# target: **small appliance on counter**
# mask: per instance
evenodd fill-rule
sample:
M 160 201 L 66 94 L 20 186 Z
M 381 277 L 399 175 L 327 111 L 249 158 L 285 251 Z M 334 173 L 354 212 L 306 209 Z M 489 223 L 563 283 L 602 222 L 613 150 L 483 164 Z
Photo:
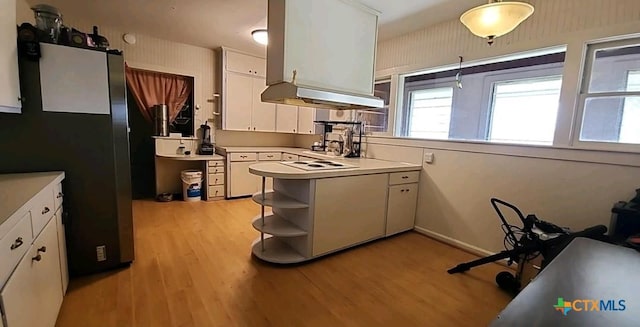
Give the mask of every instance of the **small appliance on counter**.
M 200 145 L 199 154 L 202 155 L 213 155 L 215 151 L 214 150 L 214 146 L 211 141 L 211 128 L 212 127 L 208 126 L 208 122 L 205 122 L 205 124 L 200 126 L 202 130 L 202 140 Z
M 347 158 L 359 158 L 361 155 L 361 145 L 363 133 L 363 126 L 362 122 L 330 121 L 315 121 L 315 123 L 323 126 L 323 138 L 321 144 L 314 144 L 312 147 L 312 151 L 323 152 L 331 152 L 335 155 Z M 338 141 L 337 139 L 330 137 L 338 133 Z M 339 133 L 340 130 L 342 134 Z

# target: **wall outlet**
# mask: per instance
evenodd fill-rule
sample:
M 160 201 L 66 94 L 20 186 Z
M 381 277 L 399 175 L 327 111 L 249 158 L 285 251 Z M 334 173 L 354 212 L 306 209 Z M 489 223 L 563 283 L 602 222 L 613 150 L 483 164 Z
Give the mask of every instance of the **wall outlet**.
M 425 152 L 424 155 L 424 163 L 428 164 L 432 164 L 434 160 L 434 153 L 429 152 Z
M 97 260 L 99 262 L 106 261 L 106 246 L 104 245 L 100 246 L 97 246 L 96 248 Z

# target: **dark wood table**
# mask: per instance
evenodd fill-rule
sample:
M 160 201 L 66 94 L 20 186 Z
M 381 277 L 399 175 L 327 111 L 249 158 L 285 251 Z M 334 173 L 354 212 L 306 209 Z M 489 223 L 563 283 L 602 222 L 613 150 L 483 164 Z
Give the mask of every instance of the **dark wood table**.
M 494 327 L 503 326 L 596 326 L 601 327 L 640 326 L 640 253 L 635 250 L 584 238 L 576 238 L 503 310 L 490 326 Z M 564 314 L 563 309 L 556 309 L 560 297 L 563 302 L 572 302 L 572 308 Z M 603 299 L 604 306 L 600 306 Z M 588 300 L 575 302 L 575 300 Z M 598 311 L 594 311 L 597 306 Z

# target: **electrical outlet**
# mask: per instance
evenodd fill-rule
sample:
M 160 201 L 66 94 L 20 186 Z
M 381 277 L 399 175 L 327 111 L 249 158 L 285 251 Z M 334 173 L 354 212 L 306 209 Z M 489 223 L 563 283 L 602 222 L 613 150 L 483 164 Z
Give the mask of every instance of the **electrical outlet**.
M 97 261 L 99 262 L 106 261 L 106 246 L 102 245 L 103 246 L 98 246 L 96 247 Z
M 431 164 L 433 163 L 434 159 L 434 154 L 429 152 L 425 152 L 424 155 L 424 163 Z

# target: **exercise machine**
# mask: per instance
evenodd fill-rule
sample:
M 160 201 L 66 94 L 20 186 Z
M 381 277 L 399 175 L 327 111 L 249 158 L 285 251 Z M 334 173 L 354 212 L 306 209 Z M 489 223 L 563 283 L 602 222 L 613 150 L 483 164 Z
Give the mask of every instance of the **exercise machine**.
M 554 224 L 538 219 L 534 214 L 530 214 L 525 217 L 517 207 L 500 199 L 492 198 L 490 202 L 502 222 L 501 227 L 505 235 L 504 239 L 505 251 L 469 262 L 460 264 L 448 271 L 449 274 L 453 274 L 465 272 L 475 267 L 500 260 L 508 259 L 508 265 L 518 263 L 515 275 L 506 271 L 498 273 L 495 280 L 499 287 L 505 290 L 516 293 L 523 287 L 523 277 L 526 267 L 542 270 L 547 266 L 575 237 L 586 237 L 601 240 L 605 240 L 606 227 L 602 225 L 597 225 L 572 234 L 569 229 L 560 227 Z M 500 207 L 506 207 L 512 210 L 518 217 L 522 223 L 522 227 L 509 224 Z M 540 266 L 532 264 L 535 259 L 539 259 L 542 258 Z

